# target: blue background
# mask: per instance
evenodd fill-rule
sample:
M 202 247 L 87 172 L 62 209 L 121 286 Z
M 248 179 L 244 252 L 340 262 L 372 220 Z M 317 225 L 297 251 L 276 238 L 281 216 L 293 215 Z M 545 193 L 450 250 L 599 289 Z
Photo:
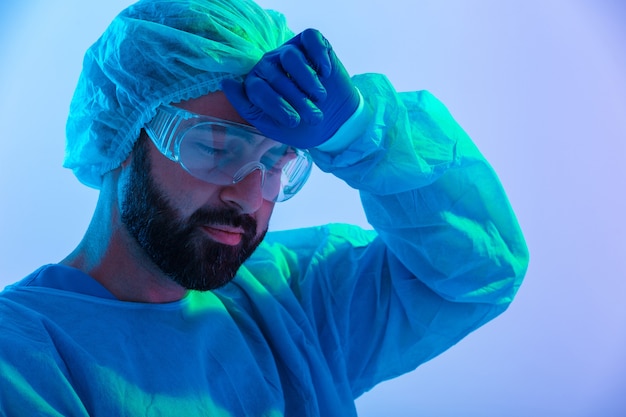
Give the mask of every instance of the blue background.
M 358 400 L 360 416 L 501 417 L 617 417 L 626 415 L 626 206 L 624 195 L 626 188 L 626 6 L 619 0 L 439 0 L 390 0 L 382 3 L 359 0 L 258 0 L 261 5 L 284 12 L 294 31 L 316 26 L 326 35 L 351 73 L 384 72 L 399 90 L 428 89 L 443 101 L 498 171 L 517 213 L 532 254 L 527 279 L 510 310 L 439 357 L 406 376 L 382 384 Z M 78 76 L 84 51 L 129 1 L 43 0 L 4 0 L 0 6 L 0 288 L 24 276 L 42 264 L 59 261 L 78 244 L 94 209 L 97 192 L 80 185 L 70 172 L 62 168 L 66 111 Z M 367 225 L 355 191 L 317 171 L 301 195 L 277 208 L 271 228 L 280 229 L 340 221 Z

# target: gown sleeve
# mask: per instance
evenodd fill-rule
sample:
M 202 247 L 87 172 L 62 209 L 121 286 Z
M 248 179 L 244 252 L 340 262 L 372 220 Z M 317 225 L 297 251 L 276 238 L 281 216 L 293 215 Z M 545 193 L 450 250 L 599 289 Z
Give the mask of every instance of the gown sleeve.
M 363 105 L 348 129 L 341 129 L 331 143 L 311 151 L 317 165 L 324 171 L 334 174 L 359 191 L 367 219 L 375 230 L 369 231 L 346 225 L 331 225 L 322 228 L 281 232 L 274 236 L 292 253 L 298 253 L 298 267 L 289 284 L 315 327 L 327 360 L 337 375 L 346 375 L 355 398 L 378 383 L 410 371 L 449 348 L 468 334 L 504 311 L 511 302 L 520 285 L 528 264 L 528 251 L 518 223 L 499 180 L 491 167 L 442 103 L 428 92 L 397 93 L 383 75 L 367 74 L 352 78 L 363 97 Z

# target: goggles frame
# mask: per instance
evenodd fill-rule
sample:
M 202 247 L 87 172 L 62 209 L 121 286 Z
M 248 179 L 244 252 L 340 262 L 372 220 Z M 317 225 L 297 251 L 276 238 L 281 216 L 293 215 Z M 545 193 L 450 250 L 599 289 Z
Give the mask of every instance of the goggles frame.
M 211 116 L 198 114 L 172 105 L 160 105 L 152 120 L 145 124 L 144 129 L 156 147 L 165 157 L 177 163 L 191 175 L 211 184 L 222 185 L 231 185 L 237 183 L 256 170 L 261 171 L 261 185 L 264 199 L 276 202 L 286 201 L 295 195 L 303 186 L 309 178 L 313 163 L 308 150 L 296 148 L 276 141 L 264 135 L 252 126 L 234 122 Z

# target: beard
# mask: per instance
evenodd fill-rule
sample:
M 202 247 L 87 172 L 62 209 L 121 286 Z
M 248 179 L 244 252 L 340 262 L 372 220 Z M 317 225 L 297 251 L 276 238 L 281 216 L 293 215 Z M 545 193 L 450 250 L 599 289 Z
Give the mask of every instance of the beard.
M 263 239 L 268 229 L 257 235 L 257 223 L 250 215 L 241 214 L 232 208 L 200 208 L 187 218 L 182 218 L 172 206 L 152 178 L 146 137 L 143 132 L 133 151 L 129 180 L 124 190 L 121 211 L 121 219 L 128 231 L 148 257 L 161 271 L 176 283 L 187 289 L 205 291 L 219 288 L 231 281 L 242 264 L 254 251 Z M 243 229 L 241 241 L 236 245 L 227 245 L 211 240 L 203 230 L 206 225 L 226 225 Z

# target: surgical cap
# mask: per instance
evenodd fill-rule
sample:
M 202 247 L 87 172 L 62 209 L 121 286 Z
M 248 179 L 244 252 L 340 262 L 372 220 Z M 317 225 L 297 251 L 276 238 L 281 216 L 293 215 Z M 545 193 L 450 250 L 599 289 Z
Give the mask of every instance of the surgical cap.
M 86 53 L 79 81 L 70 105 L 70 111 L 66 127 L 66 153 L 64 166 L 71 169 L 82 183 L 97 189 L 101 187 L 103 174 L 118 167 L 129 155 L 142 127 L 154 116 L 159 105 L 196 98 L 221 89 L 221 83 L 225 78 L 242 79 L 265 53 L 278 47 L 293 36 L 281 14 L 270 10 L 264 10 L 250 0 L 141 0 L 123 11 L 116 17 L 104 33 Z

